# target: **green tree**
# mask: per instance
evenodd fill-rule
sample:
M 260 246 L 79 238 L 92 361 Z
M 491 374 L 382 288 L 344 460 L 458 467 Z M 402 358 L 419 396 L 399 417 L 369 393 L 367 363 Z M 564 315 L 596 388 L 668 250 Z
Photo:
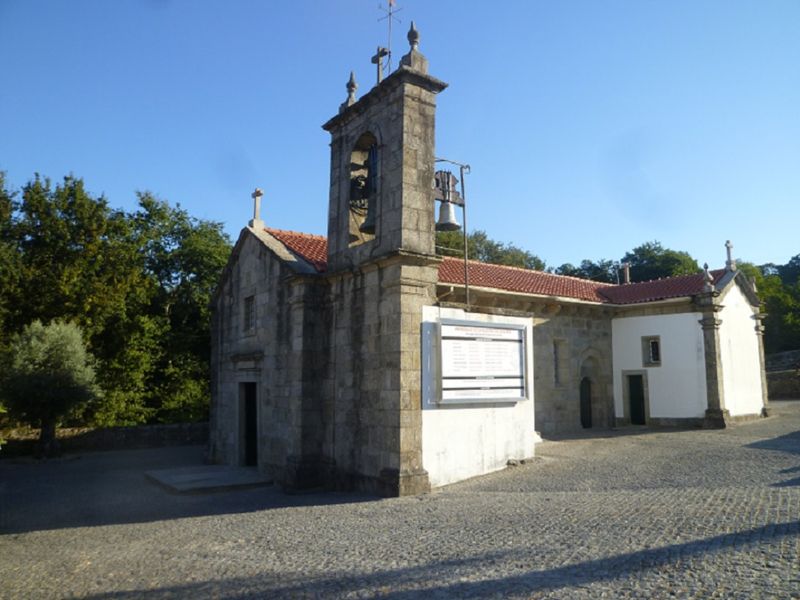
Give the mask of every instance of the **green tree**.
M 6 347 L 9 339 L 8 333 L 10 326 L 10 321 L 14 307 L 17 301 L 20 282 L 20 262 L 14 232 L 14 222 L 13 217 L 15 210 L 14 194 L 7 188 L 4 172 L 0 171 L 0 282 L 3 282 L 0 286 L 0 352 Z
M 643 244 L 626 253 L 621 261 L 631 264 L 631 281 L 636 282 L 652 280 L 660 278 L 697 273 L 700 269 L 698 263 L 686 252 L 666 249 L 657 241 L 643 243 Z
M 618 283 L 617 265 L 613 261 L 602 259 L 595 262 L 588 259 L 584 259 L 578 268 L 568 262 L 555 269 L 555 274 L 577 277 L 607 283 Z
M 0 293 L 0 347 L 35 319 L 47 322 L 56 319 L 74 321 L 84 330 L 90 352 L 97 360 L 97 381 L 104 393 L 87 411 L 100 426 L 129 425 L 146 422 L 204 418 L 208 411 L 209 305 L 210 297 L 230 251 L 230 243 L 220 224 L 196 219 L 147 193 L 139 195 L 139 210 L 131 213 L 110 209 L 104 197 L 95 198 L 86 191 L 82 180 L 69 176 L 56 186 L 38 175 L 22 189 L 19 203 L 0 181 L 0 274 L 4 275 Z
M 143 284 L 137 268 L 136 249 L 128 243 L 128 226 L 124 212 L 111 210 L 104 198 L 94 198 L 86 192 L 82 180 L 69 176 L 53 189 L 50 181 L 37 176 L 23 188 L 17 217 L 13 225 L 13 234 L 19 254 L 21 282 L 17 293 L 13 327 L 15 331 L 36 319 L 48 322 L 54 319 L 64 319 L 77 322 L 90 337 L 102 331 L 106 320 L 124 310 L 128 290 Z
M 26 422 L 34 427 L 40 427 L 40 453 L 46 457 L 57 453 L 56 428 L 63 419 L 78 412 L 98 395 L 93 368 L 78 326 L 72 323 L 54 322 L 45 326 L 37 319 L 13 338 L 2 375 L 1 396 L 13 419 Z
M 20 332 L 24 326 L 37 319 L 47 322 L 57 319 L 75 322 L 85 332 L 91 353 L 98 358 L 98 383 L 109 393 L 92 405 L 101 417 L 101 424 L 134 424 L 147 419 L 144 394 L 131 393 L 132 383 L 141 376 L 129 368 L 123 370 L 113 367 L 123 362 L 130 351 L 129 341 L 138 333 L 129 326 L 120 326 L 134 320 L 148 301 L 148 282 L 139 251 L 134 242 L 132 224 L 125 212 L 110 209 L 104 197 L 96 198 L 87 192 L 81 179 L 70 176 L 54 187 L 49 180 L 36 175 L 23 189 L 10 229 L 17 255 L 19 284 L 10 294 L 13 308 L 7 320 L 6 334 Z
M 764 346 L 766 354 L 772 353 L 800 349 L 800 283 L 793 271 L 798 265 L 797 255 L 784 265 L 767 264 L 759 266 L 743 261 L 737 261 L 738 269 L 755 281 L 759 297 L 762 303 L 761 311 L 765 313 L 764 326 Z
M 207 418 L 209 391 L 210 329 L 210 299 L 230 253 L 231 244 L 220 223 L 195 219 L 179 206 L 173 207 L 149 193 L 139 193 L 139 211 L 132 215 L 137 246 L 141 248 L 145 271 L 154 283 L 146 315 L 150 326 L 161 331 L 158 355 L 148 354 L 154 361 L 154 373 L 149 382 L 151 391 L 149 405 L 154 411 L 154 419 L 163 422 L 182 420 L 199 420 Z
M 467 235 L 468 243 L 469 258 L 475 260 L 487 263 L 505 265 L 538 270 L 544 270 L 547 266 L 539 257 L 510 243 L 504 243 L 493 240 L 482 230 L 476 230 Z M 437 232 L 436 239 L 437 253 L 449 256 L 463 256 L 464 252 L 463 232 L 458 231 L 450 232 Z
M 785 285 L 797 285 L 800 281 L 800 253 L 791 258 L 786 264 L 778 266 L 776 269 L 779 276 Z

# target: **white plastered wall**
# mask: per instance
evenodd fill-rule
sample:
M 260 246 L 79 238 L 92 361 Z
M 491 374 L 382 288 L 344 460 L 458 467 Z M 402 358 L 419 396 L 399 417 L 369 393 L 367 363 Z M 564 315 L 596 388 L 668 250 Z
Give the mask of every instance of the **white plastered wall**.
M 760 414 L 763 407 L 760 360 L 757 335 L 755 330 L 756 324 L 752 307 L 738 286 L 733 284 L 722 299 L 723 310 L 718 314 L 721 321 L 719 332 L 720 338 L 720 351 L 722 363 L 724 397 L 725 407 L 732 416 Z
M 674 314 L 615 318 L 612 322 L 613 379 L 615 412 L 618 419 L 624 416 L 624 382 L 623 371 L 646 371 L 647 387 L 646 401 L 649 405 L 649 416 L 653 418 L 704 418 L 707 402 L 704 345 L 702 331 L 699 321 L 703 316 L 698 312 Z M 642 337 L 660 336 L 661 366 L 644 366 L 642 344 Z
M 509 459 L 532 458 L 537 437 L 534 425 L 532 339 L 532 319 L 465 313 L 461 310 L 427 306 L 423 308 L 422 339 L 422 440 L 423 468 L 427 470 L 432 487 L 437 487 L 505 468 Z M 526 354 L 526 400 L 500 404 L 488 404 L 442 405 L 438 403 L 438 339 L 436 335 L 436 324 L 442 319 L 470 320 L 483 323 L 499 323 L 525 326 Z

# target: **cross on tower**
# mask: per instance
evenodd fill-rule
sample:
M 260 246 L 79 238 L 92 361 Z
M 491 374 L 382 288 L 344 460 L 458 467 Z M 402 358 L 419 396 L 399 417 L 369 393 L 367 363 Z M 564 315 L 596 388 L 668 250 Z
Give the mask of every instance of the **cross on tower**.
M 380 84 L 383 78 L 383 63 L 382 59 L 387 56 L 389 56 L 389 50 L 386 48 L 378 46 L 376 53 L 371 59 L 371 62 L 377 65 L 377 83 Z
M 400 23 L 400 20 L 395 17 L 395 13 L 401 11 L 403 8 L 395 8 L 396 4 L 396 0 L 388 0 L 388 9 L 379 5 L 379 9 L 384 11 L 387 15 L 377 20 L 380 21 L 387 20 L 388 24 L 388 38 L 384 56 L 387 56 L 387 72 L 391 73 L 391 52 L 392 30 L 392 24 L 394 20 Z M 379 76 L 378 83 L 383 78 Z M 379 72 L 383 70 L 379 66 Z M 373 62 L 375 62 L 375 58 L 373 56 Z

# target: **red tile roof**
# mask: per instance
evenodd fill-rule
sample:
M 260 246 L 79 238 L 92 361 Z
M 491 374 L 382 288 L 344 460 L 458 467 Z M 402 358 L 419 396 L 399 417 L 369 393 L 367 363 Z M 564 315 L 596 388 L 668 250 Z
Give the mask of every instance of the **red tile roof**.
M 280 241 L 290 250 L 311 264 L 319 272 L 325 272 L 327 265 L 327 239 L 323 236 L 269 228 L 265 228 L 265 231 Z
M 696 274 L 672 277 L 644 282 L 610 286 L 602 289 L 601 294 L 614 304 L 629 304 L 647 302 L 695 295 L 701 292 L 704 284 L 704 274 L 701 272 Z M 725 270 L 713 270 L 711 274 L 716 283 L 724 274 Z
M 703 273 L 621 285 L 617 285 L 508 266 L 469 261 L 469 273 L 470 285 L 527 294 L 572 298 L 590 302 L 620 304 L 633 304 L 695 295 L 703 290 Z M 317 272 L 325 272 L 327 265 L 327 239 L 321 236 L 269 228 L 264 230 L 281 242 L 291 251 L 313 265 Z M 445 256 L 439 267 L 439 283 L 464 285 L 463 260 Z M 726 271 L 716 270 L 711 272 L 715 282 L 719 280 Z
M 476 261 L 469 261 L 469 282 L 471 286 L 491 288 L 538 295 L 565 297 L 594 302 L 602 302 L 606 301 L 598 292 L 611 285 L 588 280 L 514 267 L 484 263 Z M 439 279 L 440 283 L 464 284 L 464 264 L 462 259 L 445 257 L 439 267 Z

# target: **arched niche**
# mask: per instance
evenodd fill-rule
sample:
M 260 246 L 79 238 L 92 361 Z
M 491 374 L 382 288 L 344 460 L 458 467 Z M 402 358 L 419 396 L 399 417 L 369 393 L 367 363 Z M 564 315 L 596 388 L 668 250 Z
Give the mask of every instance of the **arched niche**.
M 603 355 L 592 347 L 581 353 L 579 376 L 579 412 L 582 427 L 604 428 L 612 426 L 613 410 L 613 400 L 610 393 L 611 383 L 610 361 L 603 359 Z

